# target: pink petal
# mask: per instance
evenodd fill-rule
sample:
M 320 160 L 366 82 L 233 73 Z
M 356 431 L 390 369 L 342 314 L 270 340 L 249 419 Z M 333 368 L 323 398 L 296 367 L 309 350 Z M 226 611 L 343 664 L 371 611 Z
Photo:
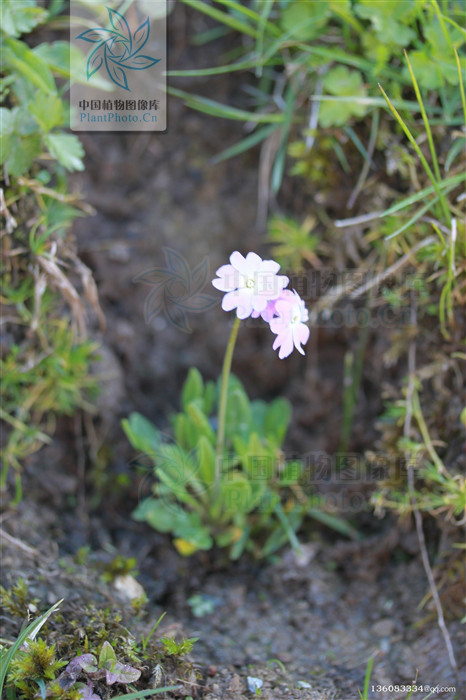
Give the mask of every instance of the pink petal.
M 265 309 L 261 314 L 262 319 L 267 322 L 270 323 L 274 317 L 275 311 L 275 301 L 270 301 Z
M 255 295 L 252 300 L 252 306 L 254 310 L 259 312 L 260 313 L 261 313 L 266 309 L 268 302 L 267 298 L 260 296 Z
M 288 324 L 284 322 L 282 317 L 273 317 L 269 322 L 270 327 L 271 331 L 275 334 L 279 334 L 286 330 L 288 326 Z
M 279 359 L 283 359 L 287 357 L 292 353 L 293 349 L 293 343 L 292 332 L 281 334 L 280 338 L 282 338 L 279 353 Z
M 300 323 L 296 328 L 294 333 L 295 341 L 305 345 L 309 339 L 310 333 L 310 328 L 303 323 Z
M 310 331 L 308 327 L 304 324 L 300 324 L 296 326 L 293 332 L 293 338 L 294 344 L 297 350 L 303 355 L 305 354 L 303 348 L 302 350 L 301 344 L 305 344 L 309 339 Z

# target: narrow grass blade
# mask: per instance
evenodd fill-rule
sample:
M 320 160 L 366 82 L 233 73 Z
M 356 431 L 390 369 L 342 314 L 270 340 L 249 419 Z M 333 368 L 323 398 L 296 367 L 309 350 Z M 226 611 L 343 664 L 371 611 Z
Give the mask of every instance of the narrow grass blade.
M 229 14 L 209 5 L 202 0 L 183 0 L 181 1 L 198 11 L 202 12 L 221 23 L 239 32 L 257 39 L 258 30 L 249 24 L 240 20 Z
M 404 53 L 416 96 L 421 112 L 422 117 L 426 131 L 430 151 L 435 174 L 437 181 L 441 181 L 441 176 L 431 130 L 429 122 L 420 90 L 419 86 L 406 50 L 405 49 Z
M 428 202 L 412 217 L 407 222 L 394 232 L 386 237 L 386 240 L 393 238 L 411 226 L 430 209 L 438 202 L 438 197 L 434 197 L 433 199 Z M 446 194 L 454 189 L 455 185 L 445 188 L 445 192 Z
M 466 37 L 466 32 L 465 28 L 460 25 L 448 16 L 442 14 L 441 16 L 444 21 L 446 21 L 454 27 L 459 31 Z
M 267 114 L 258 112 L 259 113 L 250 112 L 219 103 L 213 100 L 199 96 L 193 95 L 185 91 L 170 87 L 168 93 L 184 100 L 186 105 L 196 110 L 216 117 L 242 121 L 248 122 L 265 123 L 282 123 L 285 115 L 276 113 Z
M 296 535 L 288 520 L 281 504 L 277 503 L 275 507 L 275 512 L 284 530 L 293 549 L 294 549 L 299 555 L 301 551 L 300 544 Z
M 439 199 L 445 219 L 445 223 L 450 224 L 451 218 L 447 202 L 431 169 L 427 161 L 410 130 L 388 97 L 380 84 L 378 85 L 385 99 L 390 110 L 393 114 L 416 152 L 427 175 L 431 181 Z
M 435 188 L 432 185 L 396 203 L 380 214 L 380 218 L 391 215 L 421 200 L 424 200 L 426 196 L 435 192 Z M 459 174 L 443 180 L 438 184 L 441 189 L 449 187 L 451 185 L 452 189 L 463 181 L 466 181 L 466 173 L 461 173 Z
M 269 125 L 259 129 L 244 139 L 232 146 L 226 149 L 212 159 L 211 163 L 214 164 L 219 164 L 218 163 L 236 156 L 248 150 L 266 138 L 280 126 L 278 125 Z
M 273 8 L 275 0 L 272 0 L 267 3 L 263 3 L 262 9 L 260 15 L 259 31 L 256 43 L 256 56 L 261 57 L 263 52 L 265 31 L 266 26 L 269 24 L 268 19 Z M 257 78 L 261 78 L 263 66 L 259 58 L 255 73 Z M 279 37 L 282 32 L 279 32 Z
M 185 70 L 177 70 L 167 71 L 166 75 L 169 77 L 199 77 L 224 74 L 239 71 L 248 70 L 259 66 L 268 65 L 282 65 L 283 61 L 280 57 L 276 57 L 273 61 L 271 59 L 263 62 L 256 59 L 246 60 L 231 64 L 215 67 L 203 69 Z
M 361 540 L 362 538 L 361 534 L 352 526 L 344 520 L 332 514 L 316 508 L 308 508 L 307 514 L 315 520 L 341 534 L 354 540 Z
M 465 91 L 460 61 L 456 47 L 454 50 L 459 80 L 461 98 L 463 109 L 465 124 L 466 126 L 466 102 Z
M 364 685 L 362 698 L 365 700 L 368 700 L 369 696 L 369 685 L 373 667 L 374 661 L 374 657 L 370 657 L 367 664 L 364 681 Z
M 284 122 L 282 128 L 281 140 L 277 155 L 273 167 L 271 177 L 271 189 L 274 194 L 278 193 L 281 186 L 285 166 L 288 138 L 293 118 L 296 95 L 291 83 L 287 89 L 287 93 L 285 99 L 286 105 L 284 115 Z
M 363 158 L 367 162 L 369 159 L 368 152 L 360 140 L 353 128 L 349 126 L 345 126 L 344 130 L 347 134 Z
M 258 25 L 263 26 L 272 34 L 275 36 L 281 36 L 281 31 L 279 27 L 270 22 L 264 20 L 262 16 L 250 8 L 237 2 L 234 0 L 217 0 L 217 2 L 228 7 L 229 7 L 237 12 L 246 16 Z
M 335 61 L 345 65 L 349 65 L 364 71 L 369 74 L 373 74 L 375 64 L 368 60 L 355 55 L 351 53 L 335 47 L 330 48 L 314 45 L 313 47 L 303 43 L 296 43 L 296 48 L 304 52 L 327 59 L 333 62 Z M 410 80 L 398 71 L 385 67 L 379 73 L 384 77 L 395 80 L 399 84 L 410 85 Z
M 449 46 L 451 51 L 453 52 L 454 48 L 448 31 L 445 24 L 442 13 L 439 7 L 437 0 L 430 0 L 434 8 L 441 27 L 442 31 L 444 35 L 445 39 Z

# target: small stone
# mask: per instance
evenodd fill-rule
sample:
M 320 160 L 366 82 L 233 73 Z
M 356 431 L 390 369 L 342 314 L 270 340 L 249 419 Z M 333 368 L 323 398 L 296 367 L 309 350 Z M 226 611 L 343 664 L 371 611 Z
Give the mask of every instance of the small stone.
M 130 252 L 129 247 L 121 243 L 117 243 L 112 246 L 109 251 L 109 258 L 114 262 L 118 263 L 123 264 L 127 263 L 130 259 Z
M 301 689 L 311 689 L 312 687 L 310 683 L 303 681 L 298 681 L 297 683 L 297 687 Z
M 134 577 L 129 574 L 117 576 L 114 580 L 113 585 L 115 589 L 120 595 L 122 597 L 129 601 L 139 600 L 144 599 L 146 595 L 144 589 L 138 581 Z
M 373 634 L 379 637 L 390 637 L 393 633 L 395 629 L 395 625 L 394 621 L 388 618 L 380 620 L 373 625 L 371 629 Z
M 261 689 L 263 685 L 263 681 L 260 679 L 255 677 L 249 676 L 247 678 L 247 683 L 249 691 L 255 694 L 257 690 Z

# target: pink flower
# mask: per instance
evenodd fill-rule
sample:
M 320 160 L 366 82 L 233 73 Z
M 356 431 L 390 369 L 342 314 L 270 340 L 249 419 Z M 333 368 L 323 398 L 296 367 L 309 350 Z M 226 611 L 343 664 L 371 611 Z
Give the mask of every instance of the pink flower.
M 282 359 L 290 355 L 294 347 L 303 355 L 305 354 L 302 345 L 308 341 L 310 333 L 309 327 L 304 323 L 308 321 L 309 315 L 304 303 L 296 291 L 284 290 L 279 298 L 274 303 L 274 313 L 278 315 L 274 317 L 270 320 L 270 328 L 273 333 L 277 335 L 273 345 L 274 350 L 279 349 L 279 358 Z
M 250 252 L 244 258 L 237 250 L 230 255 L 230 264 L 221 266 L 216 273 L 219 278 L 212 281 L 213 286 L 219 290 L 226 293 L 222 301 L 222 308 L 226 311 L 236 309 L 237 318 L 244 319 L 253 315 L 257 317 L 265 311 L 269 302 L 279 297 L 289 281 L 286 276 L 276 275 L 281 266 L 273 260 L 262 260 L 256 253 Z

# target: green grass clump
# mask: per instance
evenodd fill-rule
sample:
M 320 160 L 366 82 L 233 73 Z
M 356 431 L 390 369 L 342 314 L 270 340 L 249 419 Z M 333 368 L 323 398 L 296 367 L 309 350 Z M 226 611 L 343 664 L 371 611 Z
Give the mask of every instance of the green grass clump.
M 2 26 L 0 44 L 4 68 L 1 115 L 1 163 L 5 176 L 5 184 L 0 193 L 4 232 L 1 237 L 2 253 L 2 300 L 7 328 L 1 350 L 1 386 L 3 401 L 0 418 L 4 423 L 6 438 L 3 451 L 0 487 L 6 488 L 9 471 L 13 468 L 16 485 L 16 501 L 21 497 L 21 471 L 24 460 L 49 441 L 58 415 L 69 415 L 81 408 L 86 408 L 97 383 L 89 377 L 89 366 L 95 355 L 96 346 L 86 339 L 86 310 L 83 299 L 100 315 L 94 283 L 90 272 L 74 253 L 69 234 L 73 219 L 92 211 L 68 190 L 67 172 L 83 169 L 84 150 L 77 136 L 67 133 L 69 106 L 64 96 L 70 76 L 68 43 L 63 41 L 39 42 L 40 32 L 66 7 L 62 1 L 49 3 L 47 9 L 34 0 L 22 3 L 7 0 L 2 5 Z

